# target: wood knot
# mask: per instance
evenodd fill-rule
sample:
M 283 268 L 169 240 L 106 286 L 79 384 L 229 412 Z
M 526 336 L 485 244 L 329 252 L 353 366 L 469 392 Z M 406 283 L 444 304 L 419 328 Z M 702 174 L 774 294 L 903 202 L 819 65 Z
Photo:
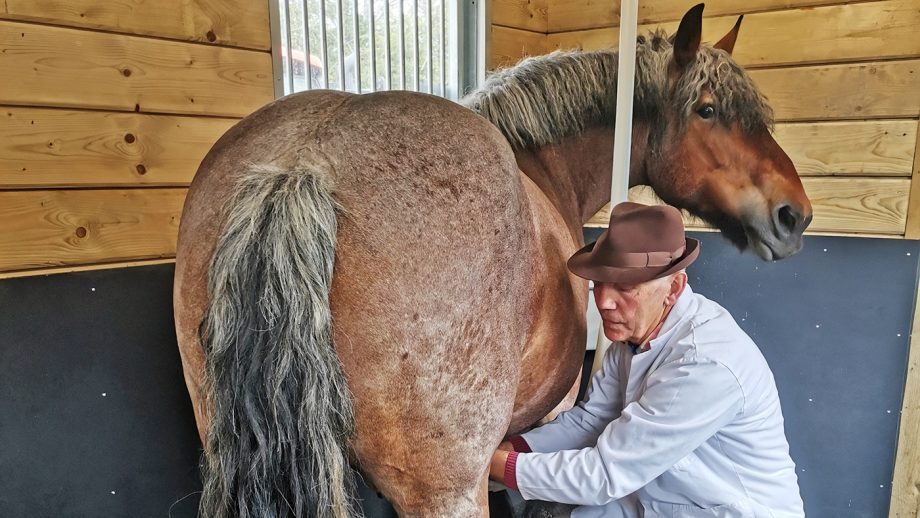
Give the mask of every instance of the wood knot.
M 130 143 L 128 144 L 134 143 L 136 139 L 134 135 L 130 133 L 127 133 L 124 137 L 125 142 Z
M 123 76 L 128 77 L 130 77 L 132 73 L 131 70 L 126 68 L 122 72 Z
M 209 42 L 213 42 L 217 40 L 215 33 L 212 31 L 214 30 L 210 30 L 206 33 L 206 37 Z
M 86 237 L 87 233 L 87 232 L 86 228 L 81 226 L 76 229 L 75 233 L 78 238 L 82 238 Z
M 138 174 L 143 175 L 146 173 L 146 168 L 143 164 L 139 164 L 136 166 L 136 170 Z

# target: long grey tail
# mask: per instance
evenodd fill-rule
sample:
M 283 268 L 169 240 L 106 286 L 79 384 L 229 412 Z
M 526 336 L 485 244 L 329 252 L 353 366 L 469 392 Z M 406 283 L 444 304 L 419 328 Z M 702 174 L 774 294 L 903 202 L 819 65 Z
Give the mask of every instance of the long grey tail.
M 354 482 L 347 455 L 347 442 L 354 430 L 354 417 L 350 394 L 332 343 L 332 322 L 329 299 L 335 252 L 338 206 L 324 180 L 323 171 L 287 171 L 272 167 L 253 167 L 240 181 L 236 194 L 227 207 L 227 220 L 211 261 L 209 283 L 210 304 L 202 322 L 201 337 L 206 356 L 210 418 L 203 469 L 204 487 L 199 513 L 205 517 L 273 518 L 278 517 L 350 517 L 358 514 L 353 500 Z

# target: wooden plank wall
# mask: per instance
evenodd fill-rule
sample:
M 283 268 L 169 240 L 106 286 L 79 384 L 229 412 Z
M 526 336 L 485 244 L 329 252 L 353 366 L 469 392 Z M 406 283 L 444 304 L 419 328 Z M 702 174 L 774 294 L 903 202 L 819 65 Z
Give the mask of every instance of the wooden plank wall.
M 734 53 L 769 99 L 777 117 L 776 139 L 792 158 L 815 207 L 815 218 L 809 232 L 841 235 L 920 239 L 920 40 L 915 33 L 920 24 L 920 4 L 915 0 L 745 0 L 707 0 L 702 39 L 716 42 L 743 13 L 745 17 Z M 508 66 L 524 56 L 555 50 L 578 48 L 589 50 L 617 47 L 618 3 L 593 0 L 546 0 L 546 36 L 542 43 L 536 34 L 542 26 L 507 23 L 501 30 L 494 26 L 491 59 L 492 66 Z M 920 454 L 915 431 L 920 419 L 920 309 L 914 325 L 897 460 L 893 482 L 890 517 L 920 517 Z M 672 33 L 691 2 L 672 0 L 640 0 L 639 11 L 640 31 L 662 26 Z M 525 20 L 523 3 L 494 1 L 492 19 Z M 652 203 L 657 199 L 649 188 L 634 188 L 631 198 Z M 596 226 L 607 225 L 606 209 L 591 222 Z M 688 218 L 687 224 L 700 228 L 701 222 Z
M 491 0 L 489 5 L 490 15 L 490 34 L 488 54 L 488 68 L 492 70 L 499 67 L 512 65 L 525 56 L 545 54 L 546 50 L 548 19 L 547 0 Z
M 5 0 L 0 6 L 0 228 L 0 277 L 155 263 L 174 257 L 178 222 L 186 191 L 201 159 L 217 138 L 240 118 L 273 99 L 268 2 L 240 0 L 162 0 L 155 2 L 102 2 L 98 0 Z

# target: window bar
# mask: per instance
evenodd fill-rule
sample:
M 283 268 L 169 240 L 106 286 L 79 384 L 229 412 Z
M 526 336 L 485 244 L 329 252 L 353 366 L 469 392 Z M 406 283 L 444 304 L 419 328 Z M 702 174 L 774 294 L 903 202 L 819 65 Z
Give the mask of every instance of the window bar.
M 415 69 L 413 85 L 414 86 L 413 90 L 418 92 L 419 88 L 420 62 L 419 55 L 419 49 L 420 45 L 419 38 L 420 37 L 418 23 L 419 19 L 418 0 L 413 0 L 414 28 L 415 36 L 413 42 L 413 55 L 415 63 L 414 64 Z
M 360 59 L 361 55 L 360 50 L 359 25 L 358 0 L 353 0 L 353 48 L 355 68 L 355 91 L 360 94 L 362 90 L 361 83 L 361 72 Z
M 346 91 L 345 84 L 344 57 L 344 52 L 343 9 L 342 0 L 337 0 L 337 17 L 338 55 L 338 72 L 339 90 Z
M 326 13 L 325 6 L 326 0 L 320 0 L 320 33 L 321 55 L 323 70 L 323 89 L 329 89 L 329 69 L 328 64 L 326 20 Z
M 449 37 L 448 29 L 446 23 L 447 18 L 448 0 L 440 0 L 441 4 L 441 46 L 441 73 L 442 91 L 445 98 L 449 96 L 447 89 L 448 73 L 447 75 L 448 67 L 447 56 Z
M 370 74 L 371 81 L 370 88 L 370 92 L 375 92 L 377 87 L 376 82 L 376 51 L 375 47 L 376 43 L 375 22 L 375 7 L 374 9 L 375 0 L 369 0 L 370 6 L 369 14 L 370 26 L 370 67 L 371 65 Z
M 292 55 L 293 51 L 292 42 L 291 25 L 290 12 L 288 2 L 285 0 L 280 3 L 284 3 L 284 11 L 286 35 L 287 40 L 285 45 L 287 54 L 286 58 L 288 70 L 288 87 L 286 94 L 294 93 L 294 76 L 293 59 Z
M 399 25 L 400 73 L 400 88 L 404 90 L 406 86 L 405 67 L 406 63 L 405 50 L 405 20 L 404 6 L 403 4 L 404 0 L 398 0 L 400 6 Z
M 433 77 L 433 63 L 432 58 L 433 54 L 432 45 L 433 38 L 432 37 L 432 0 L 427 0 L 427 35 L 428 45 L 427 49 L 428 53 L 427 59 L 428 71 L 427 80 L 428 78 L 428 94 L 434 94 Z
M 389 0 L 384 0 L 384 13 L 385 39 L 386 43 L 384 60 L 386 65 L 386 79 L 385 83 L 387 91 L 391 89 L 392 70 L 390 48 L 391 43 L 390 28 L 389 5 Z
M 308 0 L 302 0 L 303 12 L 303 21 L 305 57 L 305 65 L 304 63 L 307 88 L 309 90 L 313 90 L 312 77 L 311 50 L 310 43 L 309 18 Z

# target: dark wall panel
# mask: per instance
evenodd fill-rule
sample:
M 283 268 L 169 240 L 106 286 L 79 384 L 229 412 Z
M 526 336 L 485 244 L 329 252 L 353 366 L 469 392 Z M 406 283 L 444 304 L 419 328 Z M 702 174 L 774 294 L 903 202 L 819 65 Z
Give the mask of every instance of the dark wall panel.
M 164 517 L 191 516 L 197 504 L 199 446 L 191 407 L 184 385 L 173 326 L 171 302 L 173 268 L 169 265 L 0 281 L 0 516 L 9 517 Z

